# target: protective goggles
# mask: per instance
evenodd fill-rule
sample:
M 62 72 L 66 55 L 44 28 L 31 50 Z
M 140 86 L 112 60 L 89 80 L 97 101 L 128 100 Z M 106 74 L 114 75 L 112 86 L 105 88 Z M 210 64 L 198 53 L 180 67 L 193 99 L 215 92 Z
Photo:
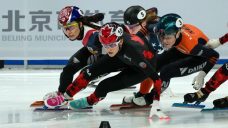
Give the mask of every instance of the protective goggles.
M 176 33 L 171 33 L 173 34 L 160 34 L 158 35 L 159 39 L 162 39 L 160 40 L 165 39 L 169 39 L 173 37 L 174 36 L 176 36 Z
M 79 24 L 78 22 L 73 22 L 71 23 L 70 23 L 62 27 L 64 31 L 68 31 L 67 30 L 71 31 L 80 25 Z
M 128 25 L 127 26 L 131 29 L 132 29 L 139 26 L 141 24 L 137 23 L 136 24 Z
M 119 40 L 119 41 L 108 44 L 102 44 L 103 47 L 107 49 L 116 47 L 117 45 L 118 47 L 118 43 L 119 44 L 121 40 Z

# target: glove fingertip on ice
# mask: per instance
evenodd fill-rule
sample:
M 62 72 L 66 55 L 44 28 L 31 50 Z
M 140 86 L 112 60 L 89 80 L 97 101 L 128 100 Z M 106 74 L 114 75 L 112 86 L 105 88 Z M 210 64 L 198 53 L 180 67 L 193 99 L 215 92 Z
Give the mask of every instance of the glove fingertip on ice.
M 171 118 L 167 116 L 168 117 L 161 117 L 158 119 L 163 120 L 170 120 Z

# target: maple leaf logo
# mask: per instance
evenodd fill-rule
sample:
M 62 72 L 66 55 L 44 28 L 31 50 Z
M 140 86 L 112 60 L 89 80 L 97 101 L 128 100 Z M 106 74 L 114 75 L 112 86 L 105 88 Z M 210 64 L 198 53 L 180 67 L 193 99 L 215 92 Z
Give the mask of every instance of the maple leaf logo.
M 101 29 L 102 35 L 102 36 L 107 37 L 110 35 L 111 35 L 112 29 L 114 28 L 110 27 L 108 26 L 110 25 L 106 25 L 105 27 Z
M 144 50 L 143 53 L 144 57 L 147 59 L 152 59 L 154 55 L 153 54 L 152 52 L 148 50 Z
M 109 25 L 104 26 L 106 27 L 101 28 L 100 37 L 101 41 L 103 44 L 107 44 L 111 43 L 116 42 L 118 37 L 114 34 L 116 33 L 113 33 L 113 29 L 115 28 L 109 26 Z

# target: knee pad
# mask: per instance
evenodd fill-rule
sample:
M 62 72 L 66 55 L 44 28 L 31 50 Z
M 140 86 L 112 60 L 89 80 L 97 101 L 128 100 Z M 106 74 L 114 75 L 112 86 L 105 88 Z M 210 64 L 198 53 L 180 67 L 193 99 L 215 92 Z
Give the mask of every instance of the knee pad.
M 74 80 L 73 85 L 76 85 L 82 88 L 85 88 L 88 84 L 90 82 L 88 74 L 84 71 L 81 71 L 77 78 Z

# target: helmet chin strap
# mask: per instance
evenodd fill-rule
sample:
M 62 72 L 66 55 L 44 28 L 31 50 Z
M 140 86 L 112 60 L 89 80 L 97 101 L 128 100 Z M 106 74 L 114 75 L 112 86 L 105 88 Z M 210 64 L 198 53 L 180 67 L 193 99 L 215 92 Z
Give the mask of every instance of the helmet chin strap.
M 139 25 L 141 26 L 141 30 L 142 29 L 146 32 L 148 32 L 148 30 L 146 29 L 147 28 L 142 25 L 144 23 L 141 21 L 139 21 Z
M 178 39 L 180 37 L 178 35 L 179 31 L 175 34 L 175 38 Z
M 75 38 L 78 40 L 82 40 L 84 36 L 84 26 L 82 25 L 81 27 L 79 24 L 79 28 L 80 32 L 78 36 Z
M 123 40 L 118 44 L 119 50 L 119 52 L 122 48 L 122 44 L 123 45 L 122 41 L 124 40 L 120 39 L 121 40 Z M 121 43 L 121 44 L 120 45 L 120 43 Z
M 178 37 L 177 35 L 179 31 L 175 34 L 175 36 L 176 40 L 173 46 L 175 46 L 179 44 L 182 38 L 182 34 L 180 32 Z
M 143 30 L 144 28 L 143 24 L 142 26 L 143 22 L 139 21 L 139 25 L 140 25 Z

